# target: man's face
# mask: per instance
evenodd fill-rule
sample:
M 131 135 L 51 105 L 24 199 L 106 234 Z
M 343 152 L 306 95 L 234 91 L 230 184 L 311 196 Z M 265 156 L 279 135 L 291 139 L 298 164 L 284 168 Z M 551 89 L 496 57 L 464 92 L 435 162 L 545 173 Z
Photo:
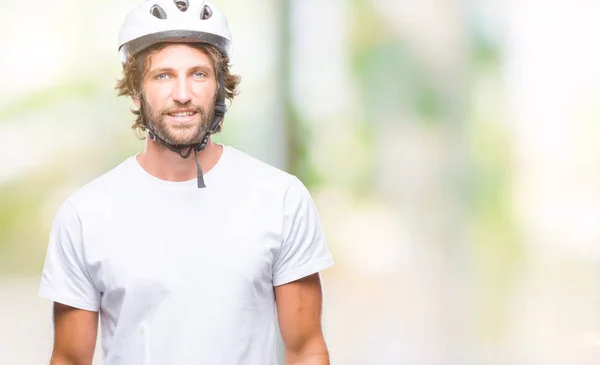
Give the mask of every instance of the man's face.
M 193 47 L 182 44 L 174 44 L 165 47 L 149 55 L 149 68 L 142 81 L 142 100 L 134 100 L 140 108 L 144 118 L 151 129 L 161 138 L 171 144 L 178 145 L 200 143 L 209 128 L 214 115 L 214 108 L 217 86 L 214 67 L 210 57 L 202 51 Z

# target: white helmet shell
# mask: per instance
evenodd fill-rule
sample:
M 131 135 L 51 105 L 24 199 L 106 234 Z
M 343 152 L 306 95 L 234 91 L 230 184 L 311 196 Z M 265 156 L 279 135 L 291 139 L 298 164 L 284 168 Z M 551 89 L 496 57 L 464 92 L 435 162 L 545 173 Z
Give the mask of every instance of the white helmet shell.
M 225 15 L 208 0 L 146 0 L 143 4 L 130 11 L 126 17 L 119 34 L 119 57 L 121 62 L 125 63 L 129 57 L 154 44 L 162 42 L 174 42 L 207 43 L 216 47 L 227 56 L 231 55 L 232 39 Z

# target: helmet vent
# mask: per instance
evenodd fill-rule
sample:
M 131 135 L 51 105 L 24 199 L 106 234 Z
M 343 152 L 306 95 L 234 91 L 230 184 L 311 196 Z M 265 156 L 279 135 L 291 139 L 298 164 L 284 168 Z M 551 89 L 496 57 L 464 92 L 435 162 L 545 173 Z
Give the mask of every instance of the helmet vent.
M 213 13 L 211 8 L 207 5 L 205 5 L 201 13 L 201 18 L 202 20 L 206 20 L 212 17 Z
M 167 15 L 163 8 L 158 5 L 153 5 L 150 9 L 150 13 L 155 17 L 162 20 L 167 19 Z
M 184 12 L 188 10 L 189 4 L 187 0 L 174 0 L 174 2 L 177 7 L 180 11 Z

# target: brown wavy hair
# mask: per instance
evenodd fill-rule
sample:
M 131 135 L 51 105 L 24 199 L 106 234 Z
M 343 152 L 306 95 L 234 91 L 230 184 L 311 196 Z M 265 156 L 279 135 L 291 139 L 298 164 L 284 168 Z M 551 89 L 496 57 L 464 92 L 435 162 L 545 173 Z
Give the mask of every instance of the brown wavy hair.
M 153 53 L 158 51 L 173 43 L 158 43 L 133 56 L 129 57 L 125 64 L 123 65 L 122 78 L 118 80 L 115 89 L 118 93 L 118 96 L 126 96 L 141 99 L 143 94 L 142 86 L 142 82 L 145 75 L 150 68 L 150 57 Z M 224 86 L 217 84 L 219 88 L 224 87 L 224 94 L 226 99 L 231 103 L 236 95 L 239 93 L 238 88 L 240 81 L 240 76 L 231 74 L 230 67 L 229 58 L 222 53 L 215 47 L 211 45 L 201 43 L 193 44 L 185 43 L 202 51 L 210 57 L 217 74 L 223 75 Z M 132 127 L 139 139 L 144 139 L 144 133 L 146 130 L 146 122 L 143 117 L 141 110 L 130 108 L 131 112 L 136 116 L 135 122 L 133 123 Z M 221 131 L 222 122 L 215 132 L 216 133 Z M 217 94 L 221 90 L 217 90 Z

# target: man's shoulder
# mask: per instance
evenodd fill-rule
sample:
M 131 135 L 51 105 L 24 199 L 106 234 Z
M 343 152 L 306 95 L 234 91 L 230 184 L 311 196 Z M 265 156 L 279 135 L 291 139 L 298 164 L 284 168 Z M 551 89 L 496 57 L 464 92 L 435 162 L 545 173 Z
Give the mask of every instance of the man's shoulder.
M 72 192 L 67 198 L 74 206 L 83 208 L 106 200 L 109 194 L 114 193 L 123 183 L 127 178 L 127 166 L 131 158 L 130 156 L 105 172 L 82 185 Z
M 296 178 L 293 174 L 266 162 L 243 151 L 233 147 L 229 147 L 234 165 L 234 167 L 230 173 L 233 175 L 233 178 L 242 183 L 267 187 L 268 189 L 285 190 Z

